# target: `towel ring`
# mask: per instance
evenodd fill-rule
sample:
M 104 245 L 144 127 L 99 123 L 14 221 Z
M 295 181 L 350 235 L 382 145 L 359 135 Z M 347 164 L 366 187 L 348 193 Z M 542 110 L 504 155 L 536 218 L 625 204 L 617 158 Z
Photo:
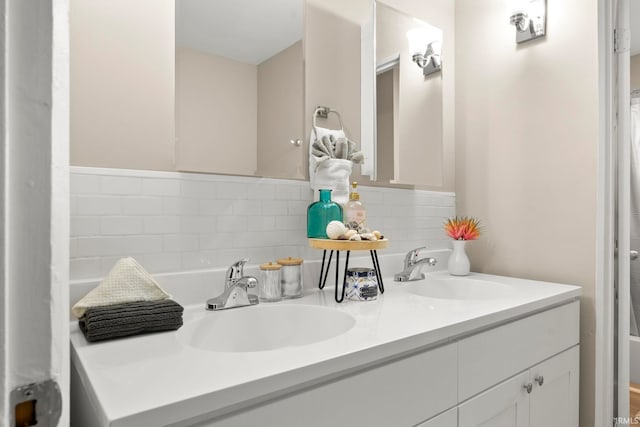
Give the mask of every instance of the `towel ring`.
M 318 135 L 317 130 L 317 126 L 316 121 L 318 117 L 322 118 L 327 119 L 329 114 L 332 113 L 336 115 L 339 121 L 340 126 L 340 130 L 344 133 L 344 128 L 341 116 L 340 116 L 339 112 L 329 107 L 321 106 L 316 106 L 313 116 L 313 130 L 317 139 Z

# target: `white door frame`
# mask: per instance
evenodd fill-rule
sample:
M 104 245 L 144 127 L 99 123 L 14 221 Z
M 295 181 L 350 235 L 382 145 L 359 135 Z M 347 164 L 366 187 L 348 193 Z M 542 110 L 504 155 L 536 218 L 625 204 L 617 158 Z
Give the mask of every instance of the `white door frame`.
M 617 361 L 614 372 L 616 404 L 617 413 L 613 417 L 622 418 L 629 418 L 629 381 L 630 361 L 629 352 L 630 318 L 630 219 L 631 212 L 630 201 L 630 143 L 631 139 L 630 130 L 630 52 L 629 29 L 629 0 L 617 0 L 616 19 L 616 45 L 615 62 L 617 66 L 614 71 L 616 77 L 617 124 L 616 128 L 617 168 L 617 246 L 618 250 L 616 280 L 617 302 L 615 306 L 617 323 L 614 346 L 617 351 L 616 357 Z
M 599 108 L 598 191 L 596 275 L 596 286 L 595 303 L 596 315 L 595 425 L 613 425 L 616 417 L 629 417 L 628 387 L 629 365 L 628 339 L 616 341 L 616 332 L 627 339 L 629 332 L 629 185 L 629 93 L 628 0 L 598 0 L 599 85 Z M 614 278 L 617 280 L 620 299 L 617 307 Z M 617 37 L 618 53 L 614 52 L 614 29 L 617 29 Z M 615 258 L 615 243 L 617 239 L 620 258 Z M 616 400 L 615 395 L 627 396 Z
M 15 409 L 10 397 L 14 389 L 34 383 L 55 381 L 60 389 L 62 408 L 58 425 L 69 426 L 69 316 L 68 303 L 69 227 L 69 18 L 69 0 L 36 1 L 0 0 L 0 44 L 3 53 L 0 59 L 0 346 L 0 380 L 2 387 L 0 402 L 0 425 L 12 425 Z M 39 413 L 47 407 L 43 399 L 35 399 L 38 425 L 54 425 Z M 36 387 L 15 393 L 27 399 L 31 396 L 49 396 Z

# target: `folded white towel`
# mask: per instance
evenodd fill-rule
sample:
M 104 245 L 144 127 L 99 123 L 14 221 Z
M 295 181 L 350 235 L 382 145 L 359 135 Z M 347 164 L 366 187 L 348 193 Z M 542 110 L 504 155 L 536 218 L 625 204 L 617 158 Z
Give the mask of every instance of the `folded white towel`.
M 332 130 L 320 127 L 311 130 L 310 139 L 309 167 L 310 183 L 311 188 L 315 190 L 326 189 L 333 189 L 331 197 L 334 202 L 341 204 L 348 202 L 349 188 L 349 179 L 352 169 L 352 162 L 349 160 L 332 158 L 318 157 L 313 153 L 313 143 L 316 141 L 322 141 L 323 137 L 333 137 L 333 141 L 340 139 L 346 140 L 346 134 L 341 130 Z M 334 151 L 335 158 L 335 147 L 331 147 Z
M 88 308 L 93 307 L 117 304 L 129 302 L 148 301 L 153 301 L 171 298 L 152 277 L 135 259 L 129 257 L 120 259 L 115 265 L 101 284 L 92 290 L 73 306 L 72 312 L 76 317 L 80 318 Z
M 313 190 L 328 189 L 333 190 L 331 194 L 331 200 L 341 205 L 346 204 L 349 200 L 349 195 L 350 189 L 349 180 L 352 170 L 353 161 L 342 159 L 329 159 L 317 164 L 315 172 L 314 182 L 312 186 Z

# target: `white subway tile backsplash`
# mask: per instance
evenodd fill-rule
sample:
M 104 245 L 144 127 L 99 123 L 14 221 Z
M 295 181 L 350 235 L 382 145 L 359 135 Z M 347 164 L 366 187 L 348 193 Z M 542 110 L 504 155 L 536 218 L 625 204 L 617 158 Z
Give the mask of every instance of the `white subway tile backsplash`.
M 248 230 L 248 220 L 247 216 L 233 215 L 231 216 L 221 215 L 217 217 L 216 229 L 222 232 L 242 232 Z
M 253 200 L 271 199 L 275 199 L 276 192 L 276 187 L 274 184 L 262 183 L 258 183 L 254 185 L 249 185 L 247 189 L 247 198 Z
M 134 177 L 104 176 L 103 175 L 101 184 L 102 186 L 102 194 L 131 195 L 138 195 L 142 193 L 142 178 Z
M 316 259 L 322 257 L 322 251 L 309 248 L 306 236 L 306 207 L 318 198 L 304 181 L 178 173 L 81 168 L 72 168 L 71 185 L 71 278 L 75 280 L 105 276 L 118 259 L 125 256 L 133 256 L 152 273 L 227 266 L 241 258 L 249 257 L 253 265 L 288 256 Z M 389 251 L 402 252 L 428 243 L 430 248 L 446 248 L 450 244 L 441 228 L 445 218 L 455 214 L 455 198 L 454 194 L 382 188 L 363 187 L 358 190 L 367 209 L 367 226 L 379 230 L 391 240 Z
M 276 221 L 276 230 L 287 230 L 291 231 L 298 230 L 306 230 L 307 220 L 306 214 L 304 215 L 295 215 L 279 216 L 275 217 Z
M 277 188 L 275 194 L 274 199 L 279 200 L 302 200 L 301 194 L 301 190 L 299 186 L 295 185 L 281 185 L 276 187 Z
M 231 215 L 233 212 L 232 204 L 230 200 L 218 199 L 201 199 L 199 203 L 198 213 L 202 215 Z
M 72 258 L 70 261 L 70 271 L 72 271 L 74 275 L 74 279 L 84 279 L 97 278 L 101 277 L 101 260 L 98 256 L 94 258 Z
M 109 216 L 101 218 L 100 229 L 102 235 L 135 235 L 142 234 L 143 230 L 142 221 L 142 217 L 128 216 Z
M 234 215 L 239 215 L 258 216 L 263 215 L 262 210 L 262 202 L 259 200 L 253 200 L 246 199 L 242 200 L 235 200 L 231 201 L 231 213 Z
M 159 253 L 145 254 L 141 261 L 147 270 L 155 272 L 161 272 L 180 271 L 182 268 L 182 252 L 165 252 Z
M 181 184 L 179 180 L 148 178 L 144 178 L 142 181 L 142 194 L 148 196 L 181 196 Z
M 182 196 L 186 197 L 190 197 L 199 199 L 216 198 L 216 193 L 217 183 L 208 181 L 185 180 L 180 182 L 181 188 L 181 192 Z
M 224 185 L 220 185 L 218 189 L 218 194 L 217 196 L 221 199 L 248 199 L 248 190 L 249 184 L 242 182 L 229 182 Z
M 162 236 L 150 236 L 133 235 L 129 236 L 111 236 L 89 237 L 82 237 L 76 238 L 77 251 L 79 255 L 88 257 L 103 256 L 119 256 L 124 257 L 133 254 L 142 254 L 162 251 Z
M 72 195 L 72 205 L 75 209 L 73 213 L 77 215 L 96 215 L 100 216 L 107 215 L 116 215 L 122 213 L 122 202 L 121 198 L 110 196 L 94 195 L 88 196 L 80 195 L 76 196 Z M 75 199 L 75 207 L 73 202 Z
M 235 247 L 235 243 L 239 233 L 219 232 L 217 233 L 202 233 L 198 236 L 199 238 L 199 246 L 200 250 L 209 250 L 218 249 L 231 248 Z
M 122 212 L 127 215 L 156 215 L 160 212 L 162 212 L 163 206 L 163 199 L 159 197 L 128 197 L 123 199 L 122 208 Z
M 309 203 L 308 201 L 291 201 L 287 202 L 287 214 L 296 216 L 299 215 L 305 215 L 306 217 L 307 210 Z
M 143 218 L 143 232 L 146 234 L 160 234 L 179 233 L 181 230 L 181 218 L 178 216 L 149 216 Z
M 287 215 L 288 211 L 288 202 L 283 200 L 264 200 L 261 207 L 263 215 Z
M 102 193 L 101 180 L 101 176 L 97 175 L 79 174 L 71 174 L 70 181 L 70 190 L 71 194 L 78 195 L 85 194 L 92 195 L 96 195 Z
M 100 227 L 101 217 L 97 216 L 72 216 L 70 220 L 70 234 L 72 237 L 83 236 L 96 236 L 100 234 Z
M 264 231 L 270 231 L 276 229 L 276 217 L 268 215 L 264 215 L 260 216 L 251 216 L 248 220 L 247 232 L 257 231 L 259 232 Z
M 154 213 L 157 214 L 160 212 L 165 215 L 194 215 L 198 213 L 199 200 L 192 198 L 162 198 L 162 207 L 161 211 Z
M 198 234 L 177 234 L 175 235 L 167 235 L 163 236 L 163 250 L 166 252 L 176 252 L 191 251 L 198 250 L 199 246 L 199 238 Z
M 215 216 L 197 215 L 193 216 L 189 215 L 187 216 L 180 216 L 181 226 L 181 231 L 184 233 L 193 233 L 197 234 L 206 233 L 211 233 L 217 230 L 216 227 L 217 217 Z

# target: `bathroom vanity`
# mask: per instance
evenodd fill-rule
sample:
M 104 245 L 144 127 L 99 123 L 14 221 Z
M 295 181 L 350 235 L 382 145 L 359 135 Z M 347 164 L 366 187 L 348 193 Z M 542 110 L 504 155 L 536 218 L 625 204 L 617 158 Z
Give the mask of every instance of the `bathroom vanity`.
M 445 272 L 428 273 L 425 280 L 401 284 L 386 278 L 386 293 L 376 301 L 335 303 L 332 291 L 308 290 L 302 299 L 208 313 L 201 304 L 186 307 L 183 327 L 178 331 L 88 345 L 72 323 L 72 412 L 75 425 L 108 426 L 382 426 L 463 427 L 481 425 L 538 426 L 577 426 L 579 374 L 579 287 L 473 273 L 465 278 L 453 278 Z

